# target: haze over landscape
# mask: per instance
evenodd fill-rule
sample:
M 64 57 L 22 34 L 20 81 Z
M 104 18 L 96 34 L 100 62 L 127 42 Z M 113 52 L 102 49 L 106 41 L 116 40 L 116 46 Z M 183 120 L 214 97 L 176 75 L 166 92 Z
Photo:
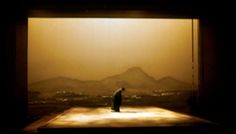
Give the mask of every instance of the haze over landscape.
M 193 72 L 192 67 L 192 19 L 122 19 L 116 18 L 112 19 L 98 18 L 29 18 L 28 25 L 28 83 L 30 84 L 44 80 L 64 77 L 65 78 L 74 79 L 82 81 L 102 81 L 116 74 L 120 74 L 130 68 L 137 66 L 142 69 L 142 71 L 157 80 L 170 76 L 180 81 L 183 81 L 187 83 L 192 83 L 192 76 Z M 194 33 L 196 33 L 198 29 L 194 29 Z M 197 83 L 197 77 L 195 77 L 195 83 Z M 197 43 L 196 39 L 193 43 Z
M 163 19 L 139 18 L 137 19 L 131 18 L 33 18 L 28 18 L 28 99 L 28 104 L 30 119 L 34 120 L 49 114 L 61 112 L 72 107 L 110 107 L 114 91 L 121 87 L 126 89 L 123 95 L 122 105 L 127 106 L 155 106 L 186 113 L 190 113 L 189 105 L 194 98 L 197 92 L 198 76 L 198 21 L 189 19 Z
M 54 78 L 33 83 L 29 85 L 30 91 L 40 92 L 40 97 L 53 97 L 56 93 L 61 91 L 66 92 L 72 92 L 78 94 L 82 94 L 91 96 L 106 95 L 111 96 L 116 89 L 120 87 L 126 87 L 126 95 L 152 95 L 156 91 L 166 92 L 173 91 L 177 92 L 178 91 L 191 91 L 193 86 L 189 83 L 183 82 L 169 76 L 161 78 L 162 79 L 157 80 L 145 73 L 141 68 L 137 67 L 132 67 L 122 73 L 111 76 L 99 81 L 82 81 L 77 79 L 73 79 L 65 77 L 58 77 Z
M 57 77 L 36 82 L 29 84 L 29 111 L 33 117 L 37 117 L 54 112 L 60 112 L 71 107 L 98 107 L 111 106 L 112 98 L 114 91 L 121 87 L 125 87 L 125 91 L 123 94 L 123 100 L 122 104 L 125 106 L 156 106 L 174 110 L 184 112 L 189 112 L 189 101 L 196 90 L 193 90 L 192 84 L 178 80 L 170 76 L 167 76 L 157 80 L 153 76 L 149 75 L 141 68 L 136 66 L 129 68 L 125 71 L 118 74 L 112 75 L 101 80 L 83 80 L 75 79 L 67 77 Z

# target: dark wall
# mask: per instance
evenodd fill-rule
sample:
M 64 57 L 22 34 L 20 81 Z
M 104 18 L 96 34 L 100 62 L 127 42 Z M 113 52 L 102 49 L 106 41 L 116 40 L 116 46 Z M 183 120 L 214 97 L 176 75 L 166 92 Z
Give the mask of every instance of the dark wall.
M 231 125 L 235 124 L 234 121 L 235 118 L 234 101 L 235 96 L 234 91 L 235 90 L 234 85 L 235 76 L 234 72 L 235 66 L 233 62 L 235 55 L 233 35 L 233 29 L 234 25 L 230 19 L 230 16 L 227 20 L 225 19 L 221 19 L 217 16 L 213 17 L 210 17 L 201 19 L 201 24 L 200 28 L 201 34 L 200 38 L 201 44 L 201 65 L 202 63 L 200 74 L 201 78 L 200 97 L 200 104 L 199 113 L 203 116 L 212 120 L 222 123 L 226 125 Z
M 9 133 L 13 134 L 18 132 L 25 124 L 27 120 L 27 23 L 26 6 L 24 2 L 20 3 L 13 1 L 7 1 L 2 5 L 9 10 L 3 10 L 2 13 L 3 14 L 1 22 L 1 32 L 3 32 L 3 39 L 1 43 L 1 47 L 3 47 L 3 57 L 4 57 L 2 66 L 3 66 L 2 75 L 3 73 L 3 83 L 1 87 L 1 95 L 3 106 L 2 104 L 1 111 L 3 112 L 1 120 L 2 124 L 2 132 Z
M 4 57 L 5 61 L 3 73 L 4 81 L 4 91 L 2 95 L 4 107 L 5 128 L 10 133 L 16 132 L 27 123 L 27 15 L 28 17 L 27 11 L 32 10 L 45 10 L 64 15 L 73 14 L 77 12 L 84 13 L 96 10 L 103 10 L 103 14 L 109 13 L 114 10 L 125 11 L 134 11 L 132 10 L 148 11 L 154 13 L 159 13 L 160 17 L 178 17 L 183 18 L 188 17 L 196 17 L 200 18 L 200 83 L 200 93 L 197 101 L 195 105 L 199 116 L 200 116 L 228 125 L 234 125 L 234 112 L 233 108 L 234 104 L 234 73 L 234 68 L 233 64 L 235 53 L 233 47 L 233 36 L 230 32 L 234 26 L 231 22 L 229 12 L 226 10 L 217 11 L 224 5 L 218 6 L 214 6 L 201 2 L 193 1 L 189 2 L 181 0 L 177 2 L 169 0 L 149 1 L 144 1 L 140 0 L 136 1 L 115 1 L 103 0 L 98 2 L 94 1 L 76 1 L 57 0 L 56 2 L 52 0 L 31 0 L 33 1 L 17 3 L 9 1 L 8 6 L 10 7 L 10 11 L 5 12 L 6 20 L 2 26 L 4 33 L 4 38 L 3 42 L 4 46 Z M 227 15 L 230 18 L 223 18 Z M 218 19 L 220 15 L 222 19 Z

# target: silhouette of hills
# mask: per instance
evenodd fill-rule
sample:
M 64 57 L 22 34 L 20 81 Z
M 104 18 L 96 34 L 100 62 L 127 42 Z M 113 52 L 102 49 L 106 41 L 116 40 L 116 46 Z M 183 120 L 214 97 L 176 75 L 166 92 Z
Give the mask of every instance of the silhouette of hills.
M 161 90 L 168 91 L 187 90 L 191 90 L 192 86 L 191 84 L 184 82 L 178 80 L 170 76 L 164 77 L 158 80 L 155 79 L 146 73 L 139 67 L 133 67 L 128 69 L 124 72 L 119 74 L 108 77 L 99 81 L 83 81 L 75 79 L 73 79 L 65 77 L 58 77 L 37 82 L 30 84 L 29 85 L 29 91 L 35 91 L 40 92 L 41 97 L 49 97 L 54 96 L 56 92 L 61 91 L 70 91 L 79 94 L 84 94 L 93 96 L 98 95 L 112 95 L 112 94 L 116 89 L 120 87 L 124 87 L 127 89 L 126 92 L 128 94 L 152 94 L 154 90 L 156 91 Z
M 154 88 L 156 84 L 156 80 L 152 77 L 145 73 L 141 68 L 137 67 L 132 67 L 134 68 L 130 68 L 126 71 L 120 74 L 109 77 L 106 78 L 102 80 L 102 83 L 113 87 L 118 86 L 123 86 L 127 88 L 137 88 L 139 89 Z

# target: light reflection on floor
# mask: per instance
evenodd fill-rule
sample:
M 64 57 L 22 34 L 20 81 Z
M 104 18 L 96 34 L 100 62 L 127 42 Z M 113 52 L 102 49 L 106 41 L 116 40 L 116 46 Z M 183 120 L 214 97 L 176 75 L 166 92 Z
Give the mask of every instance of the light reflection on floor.
M 210 124 L 211 122 L 195 117 L 159 108 L 155 107 L 122 107 L 120 112 L 112 112 L 109 107 L 101 108 L 83 108 L 80 107 L 76 108 L 72 108 L 59 115 L 55 118 L 49 121 L 46 127 L 53 128 L 61 128 L 66 127 L 66 128 L 97 127 L 144 127 L 167 126 L 187 126 L 197 124 L 197 123 L 202 124 Z

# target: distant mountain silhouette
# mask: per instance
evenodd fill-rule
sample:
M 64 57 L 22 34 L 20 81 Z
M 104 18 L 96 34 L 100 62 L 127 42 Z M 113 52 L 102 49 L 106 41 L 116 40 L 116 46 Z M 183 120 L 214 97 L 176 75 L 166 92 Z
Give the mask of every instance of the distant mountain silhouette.
M 156 80 L 152 77 L 145 73 L 141 68 L 137 67 L 132 67 L 134 68 L 129 68 L 128 70 L 123 73 L 106 78 L 102 80 L 103 83 L 110 86 L 115 87 L 123 86 L 129 88 L 134 88 L 143 89 L 150 88 L 154 88 L 156 84 Z
M 30 84 L 29 85 L 29 90 L 31 91 L 35 91 L 40 92 L 42 98 L 43 97 L 50 97 L 54 95 L 57 91 L 71 91 L 75 93 L 85 94 L 90 95 L 110 95 L 114 92 L 113 91 L 120 87 L 124 87 L 127 89 L 126 92 L 128 94 L 152 94 L 154 90 L 189 90 L 192 88 L 191 84 L 184 82 L 180 81 L 169 76 L 156 80 L 143 71 L 140 67 L 133 67 L 120 74 L 115 75 L 111 76 L 99 81 L 83 81 L 75 79 L 73 79 L 65 77 L 58 77 L 37 82 Z

